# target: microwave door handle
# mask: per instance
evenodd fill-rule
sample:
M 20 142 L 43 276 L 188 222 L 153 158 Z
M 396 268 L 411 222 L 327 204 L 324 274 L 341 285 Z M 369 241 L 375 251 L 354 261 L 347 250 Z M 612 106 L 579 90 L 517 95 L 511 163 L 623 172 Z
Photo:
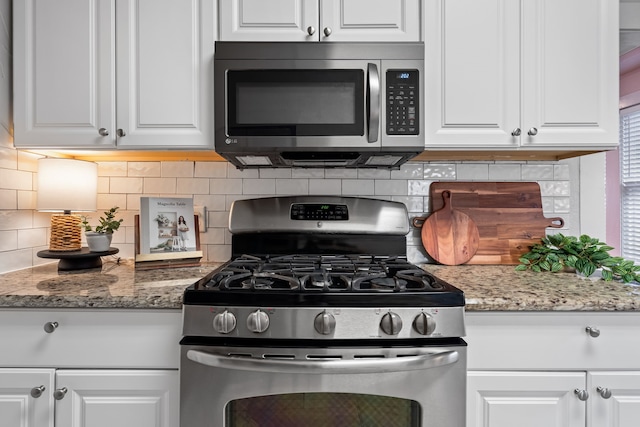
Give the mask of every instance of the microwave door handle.
M 355 374 L 412 371 L 436 368 L 456 363 L 459 359 L 459 353 L 453 350 L 449 350 L 418 355 L 378 359 L 320 360 L 263 359 L 221 355 L 190 349 L 186 355 L 189 360 L 207 366 L 225 369 L 290 374 L 294 373 L 301 374 Z
M 367 69 L 367 96 L 368 118 L 368 143 L 377 142 L 379 134 L 380 112 L 380 78 L 377 65 L 369 62 Z

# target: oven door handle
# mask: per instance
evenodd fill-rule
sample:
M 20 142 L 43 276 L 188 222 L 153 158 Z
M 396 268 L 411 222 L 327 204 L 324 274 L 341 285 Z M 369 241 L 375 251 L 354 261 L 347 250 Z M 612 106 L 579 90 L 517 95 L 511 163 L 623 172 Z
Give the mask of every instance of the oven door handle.
M 299 374 L 351 374 L 374 373 L 385 373 L 405 371 L 415 371 L 436 368 L 457 363 L 460 354 L 456 351 L 431 352 L 426 354 L 388 358 L 372 359 L 367 358 L 343 360 L 300 360 L 278 359 L 262 359 L 245 357 L 229 356 L 214 354 L 192 349 L 187 351 L 187 358 L 199 364 L 217 368 L 250 371 L 268 372 L 288 374 L 294 373 Z

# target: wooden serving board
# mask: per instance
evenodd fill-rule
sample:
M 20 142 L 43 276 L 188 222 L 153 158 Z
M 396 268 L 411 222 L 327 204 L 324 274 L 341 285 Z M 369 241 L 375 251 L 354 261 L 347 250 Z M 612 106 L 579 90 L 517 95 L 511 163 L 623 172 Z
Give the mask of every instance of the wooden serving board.
M 442 192 L 448 190 L 451 194 L 451 205 L 453 209 L 463 212 L 470 216 L 478 228 L 479 242 L 477 252 L 466 264 L 519 264 L 518 259 L 545 235 L 547 227 L 560 228 L 565 224 L 562 218 L 545 218 L 542 209 L 542 200 L 538 183 L 534 182 L 433 182 L 430 187 L 431 213 L 443 209 Z

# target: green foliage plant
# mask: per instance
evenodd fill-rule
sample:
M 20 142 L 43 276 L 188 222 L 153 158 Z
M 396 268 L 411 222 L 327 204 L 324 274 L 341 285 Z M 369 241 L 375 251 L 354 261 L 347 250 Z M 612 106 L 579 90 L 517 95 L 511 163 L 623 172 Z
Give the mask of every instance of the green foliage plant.
M 104 211 L 104 217 L 99 217 L 99 225 L 95 226 L 95 231 L 88 222 L 88 218 L 86 216 L 82 216 L 82 220 L 81 225 L 85 232 L 91 232 L 93 231 L 99 233 L 112 233 L 118 229 L 123 221 L 123 219 L 116 219 L 115 216 L 119 207 L 113 207 L 108 211 Z
M 592 275 L 597 269 L 601 269 L 602 279 L 606 281 L 617 280 L 625 283 L 634 282 L 640 282 L 640 267 L 632 261 L 610 255 L 609 252 L 614 248 L 596 238 L 586 235 L 582 235 L 578 238 L 574 236 L 568 236 L 558 233 L 541 239 L 541 243 L 534 244 L 527 253 L 523 254 L 519 260 L 521 264 L 515 267 L 517 271 L 530 270 L 536 272 L 558 272 L 568 268 L 573 269 L 587 277 Z

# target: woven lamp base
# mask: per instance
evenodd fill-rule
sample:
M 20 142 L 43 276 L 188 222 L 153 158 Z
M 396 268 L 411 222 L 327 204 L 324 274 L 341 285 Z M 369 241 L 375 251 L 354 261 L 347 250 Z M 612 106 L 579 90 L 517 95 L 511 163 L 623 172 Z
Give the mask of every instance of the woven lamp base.
M 51 216 L 51 229 L 49 249 L 51 251 L 66 252 L 73 251 L 77 251 L 81 249 L 81 217 L 77 215 L 64 214 L 62 215 L 57 214 Z

